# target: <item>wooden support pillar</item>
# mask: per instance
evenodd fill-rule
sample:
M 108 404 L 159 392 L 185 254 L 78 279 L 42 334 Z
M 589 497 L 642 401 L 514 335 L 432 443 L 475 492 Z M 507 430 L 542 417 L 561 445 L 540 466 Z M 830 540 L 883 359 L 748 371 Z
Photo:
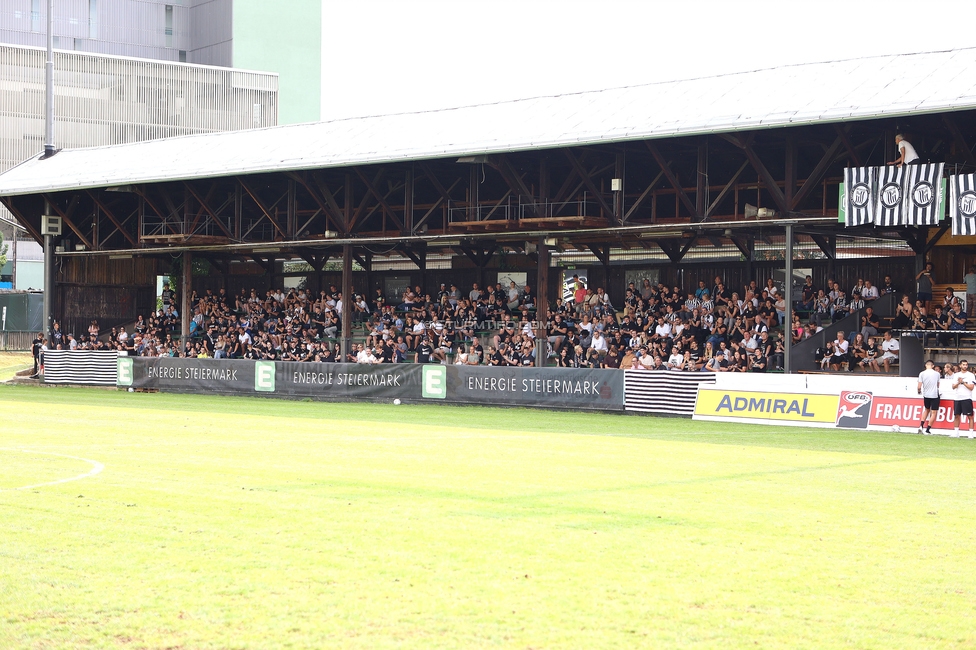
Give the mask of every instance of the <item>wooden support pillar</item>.
M 189 341 L 190 323 L 193 315 L 191 302 L 192 286 L 192 276 L 193 264 L 192 253 L 188 251 L 184 251 L 182 255 L 182 284 L 180 293 L 181 301 L 180 315 L 181 327 L 181 341 L 184 351 Z
M 831 252 L 828 254 L 827 271 L 828 277 L 834 277 L 835 275 L 836 245 L 837 239 L 836 235 L 830 235 L 828 238 L 828 246 Z
M 468 192 L 469 206 L 466 221 L 474 221 L 478 220 L 477 206 L 479 201 L 479 183 L 480 179 L 481 165 L 471 164 L 469 171 L 469 188 Z
M 352 224 L 353 214 L 353 200 L 352 177 L 350 173 L 345 174 L 343 195 L 344 199 L 343 218 L 344 218 L 343 231 L 347 235 L 350 231 L 350 224 Z
M 414 179 L 415 177 L 412 163 L 407 169 L 405 173 L 404 186 L 404 212 L 402 233 L 406 235 L 414 234 Z
M 268 289 L 275 288 L 276 283 L 275 280 L 276 258 L 272 255 L 268 255 L 267 261 L 266 272 L 268 276 Z
M 547 361 L 548 313 L 548 284 L 550 255 L 548 246 L 544 237 L 540 237 L 537 248 L 538 262 L 536 285 L 536 305 L 535 330 L 536 334 L 535 347 L 535 366 L 544 367 Z
M 372 261 L 373 255 L 370 253 L 366 253 L 362 258 L 361 264 L 365 270 L 366 276 L 366 288 L 364 292 L 367 302 L 371 301 L 375 296 L 375 287 L 373 285 L 374 279 L 372 269 Z
M 539 186 L 539 198 L 543 203 L 549 199 L 550 185 L 550 175 L 549 171 L 548 158 L 545 154 L 540 157 Z
M 793 311 L 792 300 L 792 288 L 794 241 L 794 228 L 793 224 L 786 224 L 785 229 L 785 284 L 783 288 L 786 306 L 783 332 L 784 340 L 784 372 L 788 374 L 792 368 L 791 358 L 792 336 L 792 315 Z
M 621 184 L 619 190 L 613 192 L 613 207 L 614 209 L 613 220 L 614 226 L 623 223 L 625 212 L 625 191 L 626 159 L 624 151 L 616 154 L 615 163 L 614 178 L 619 179 Z
M 751 235 L 746 243 L 747 249 L 745 271 L 746 271 L 745 284 L 748 284 L 751 280 L 755 279 L 753 275 L 753 264 L 755 256 L 755 240 Z
M 298 222 L 297 213 L 297 186 L 294 179 L 289 179 L 287 187 L 286 224 L 286 231 L 288 234 L 288 239 L 295 239 L 297 235 Z
M 421 281 L 420 283 L 423 291 L 435 294 L 431 296 L 436 299 L 436 295 L 428 285 L 427 282 L 427 261 L 428 253 L 426 244 L 422 244 L 417 250 L 418 262 L 418 266 L 420 273 Z
M 243 224 L 243 188 L 239 181 L 235 182 L 234 205 L 234 219 L 233 232 L 237 241 L 242 242 L 244 237 Z M 140 219 L 144 213 L 144 207 L 145 203 L 144 199 L 140 195 Z M 140 226 L 139 232 L 141 237 L 143 231 Z
M 884 164 L 897 158 L 896 146 L 894 142 L 895 131 L 888 129 L 885 130 L 883 135 L 884 139 L 883 146 L 884 156 L 884 160 L 874 164 Z M 865 164 L 873 164 L 868 162 Z
M 341 292 L 342 296 L 341 331 L 340 360 L 345 362 L 351 350 L 353 299 L 352 271 L 353 253 L 352 244 L 344 244 L 342 250 L 342 269 Z
M 697 169 L 695 206 L 697 218 L 695 220 L 701 219 L 705 215 L 707 210 L 708 168 L 708 142 L 707 137 L 703 136 L 698 139 L 697 158 Z
M 793 136 L 788 136 L 786 143 L 785 174 L 785 189 L 784 194 L 786 205 L 792 208 L 797 182 L 797 150 L 795 140 Z

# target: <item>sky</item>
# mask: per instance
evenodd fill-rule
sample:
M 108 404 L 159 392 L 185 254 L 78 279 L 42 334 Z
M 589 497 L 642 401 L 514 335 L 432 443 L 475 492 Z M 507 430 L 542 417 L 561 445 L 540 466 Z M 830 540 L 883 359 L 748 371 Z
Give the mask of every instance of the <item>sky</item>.
M 323 0 L 322 119 L 416 111 L 722 74 L 785 65 L 889 54 L 976 47 L 976 32 L 953 25 L 971 24 L 976 15 L 976 1 L 835 1 L 759 0 L 726 1 L 674 0 L 670 2 L 622 0 Z

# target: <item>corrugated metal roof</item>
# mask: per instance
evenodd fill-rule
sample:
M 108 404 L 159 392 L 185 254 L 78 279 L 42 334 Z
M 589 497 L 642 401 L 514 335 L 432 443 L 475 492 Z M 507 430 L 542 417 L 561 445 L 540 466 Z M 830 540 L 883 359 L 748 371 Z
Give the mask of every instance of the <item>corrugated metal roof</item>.
M 421 112 L 364 117 L 240 132 L 199 135 L 108 147 L 63 151 L 49 160 L 31 159 L 0 175 L 0 196 L 150 182 L 507 152 L 827 122 L 832 122 L 976 108 L 976 47 L 949 51 L 873 57 L 823 63 L 794 65 L 733 74 Z

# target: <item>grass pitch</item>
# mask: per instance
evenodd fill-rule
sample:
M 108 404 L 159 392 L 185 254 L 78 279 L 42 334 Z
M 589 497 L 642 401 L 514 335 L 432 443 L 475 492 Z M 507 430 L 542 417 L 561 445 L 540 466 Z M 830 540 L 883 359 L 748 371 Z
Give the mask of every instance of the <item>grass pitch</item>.
M 467 648 L 800 647 L 929 648 L 976 646 L 976 514 L 976 441 L 878 433 L 763 428 L 641 417 L 439 406 L 348 405 L 0 386 L 0 648 Z

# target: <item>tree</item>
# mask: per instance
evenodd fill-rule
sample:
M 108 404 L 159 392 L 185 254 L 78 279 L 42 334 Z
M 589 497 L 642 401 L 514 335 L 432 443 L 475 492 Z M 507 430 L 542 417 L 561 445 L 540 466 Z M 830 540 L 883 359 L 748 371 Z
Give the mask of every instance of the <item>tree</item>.
M 0 268 L 4 267 L 7 262 L 7 258 L 8 246 L 4 242 L 4 236 L 2 230 L 0 230 Z

